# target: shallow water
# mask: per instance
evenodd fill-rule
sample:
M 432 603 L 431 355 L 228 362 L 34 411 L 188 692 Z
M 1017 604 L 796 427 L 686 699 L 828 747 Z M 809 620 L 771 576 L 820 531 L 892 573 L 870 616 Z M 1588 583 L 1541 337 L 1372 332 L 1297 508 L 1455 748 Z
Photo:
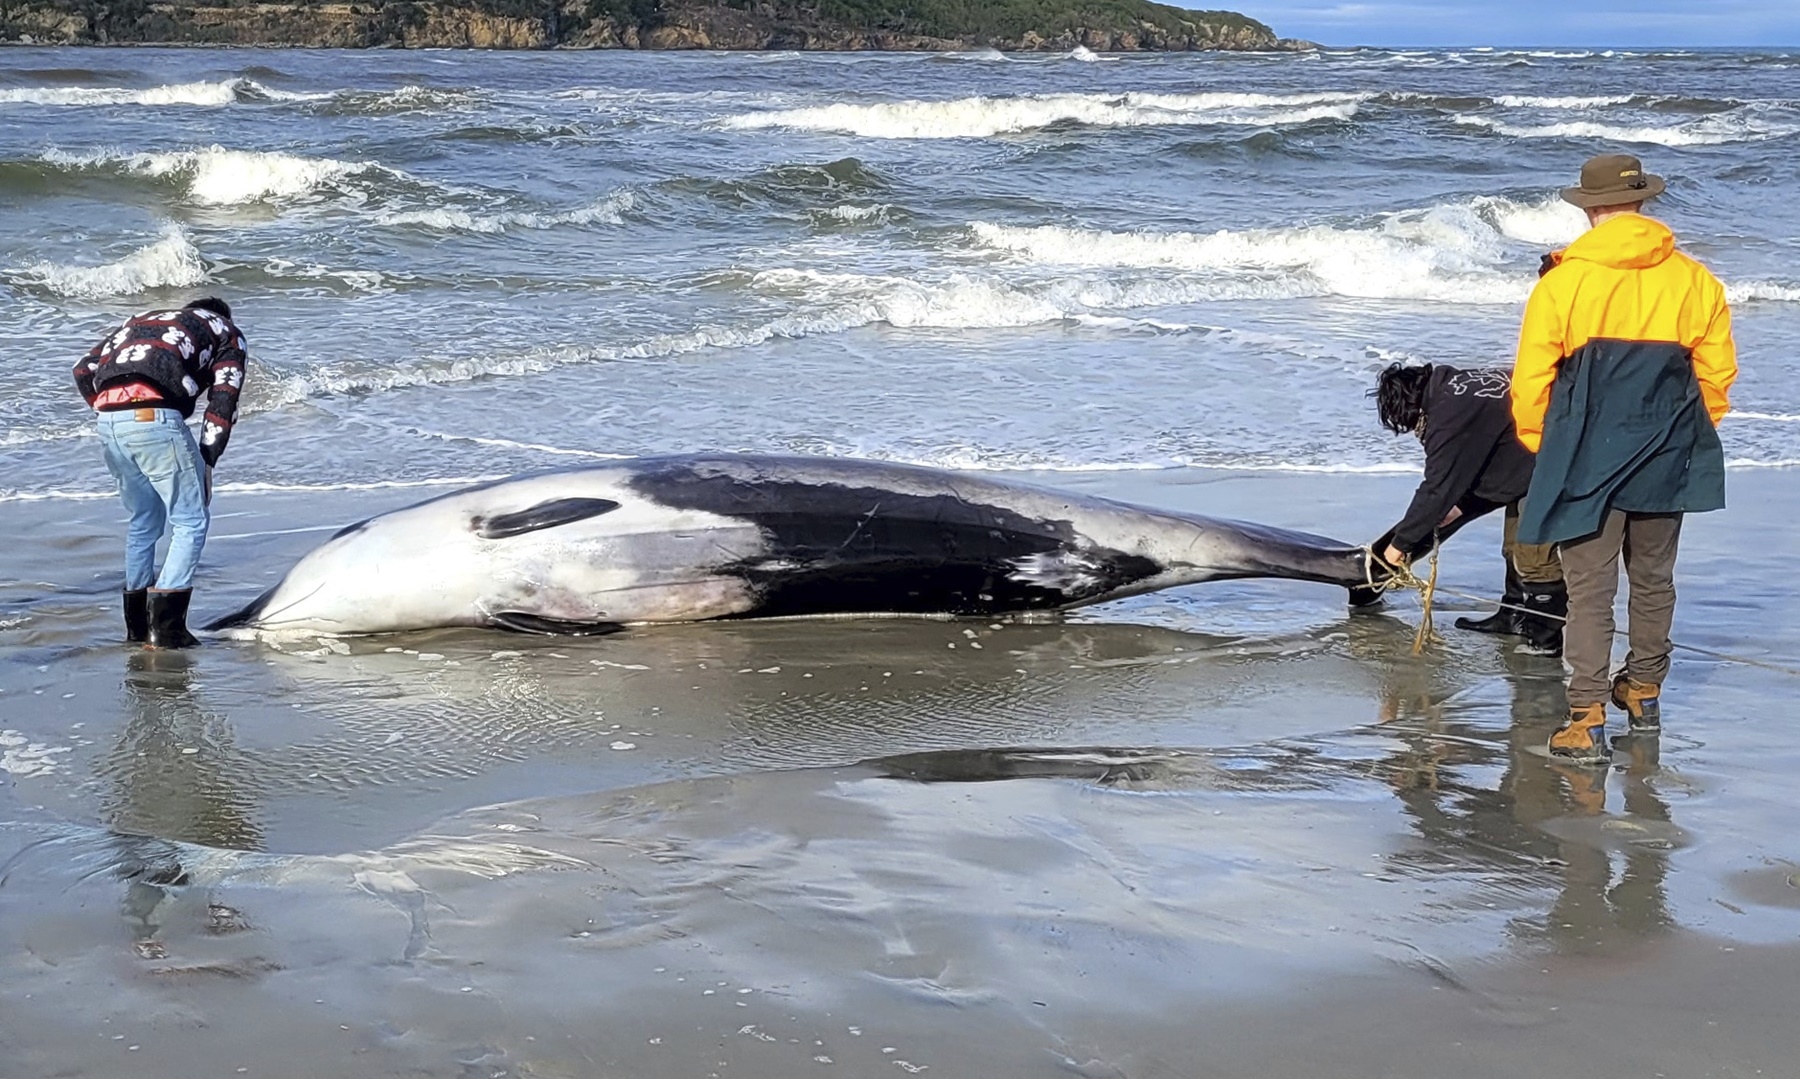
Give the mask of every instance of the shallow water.
M 0 511 L 9 541 L 0 606 L 0 1075 L 125 1076 L 1021 1075 L 1508 1076 L 1778 1075 L 1790 1071 L 1800 860 L 1790 824 L 1800 745 L 1781 721 L 1795 675 L 1793 479 L 1796 442 L 1797 220 L 1777 193 L 1794 164 L 1796 62 L 1786 55 L 1353 52 L 1307 58 L 525 55 L 0 50 L 0 291 L 13 308 L 16 361 L 0 372 Z M 1678 656 L 1661 745 L 1627 744 L 1605 774 L 1558 768 L 1536 753 L 1561 706 L 1559 666 L 1445 625 L 1495 586 L 1495 522 L 1475 525 L 1445 558 L 1442 644 L 1414 658 L 1415 603 L 1349 618 L 1337 588 L 1237 581 L 1137 598 L 1049 622 L 822 621 L 663 626 L 590 641 L 460 631 L 146 655 L 115 645 L 120 520 L 65 370 L 109 318 L 208 289 L 238 304 L 256 355 L 247 417 L 226 461 L 198 607 L 209 615 L 243 604 L 339 525 L 475 478 L 620 454 L 708 448 L 843 452 L 993 470 L 1146 504 L 1364 538 L 1392 523 L 1417 446 L 1376 432 L 1360 392 L 1393 355 L 1489 363 L 1504 356 L 1539 250 L 1573 234 L 1552 190 L 1598 142 L 1624 139 L 1675 183 L 1663 213 L 1734 288 L 1746 372 L 1726 429 L 1733 508 L 1689 523 L 1676 638 L 1777 666 Z

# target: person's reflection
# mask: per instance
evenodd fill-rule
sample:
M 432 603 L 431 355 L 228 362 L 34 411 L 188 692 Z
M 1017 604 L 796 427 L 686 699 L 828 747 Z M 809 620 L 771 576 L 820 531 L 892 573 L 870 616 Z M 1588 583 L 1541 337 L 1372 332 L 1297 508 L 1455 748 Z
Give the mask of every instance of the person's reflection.
M 1540 658 L 1506 651 L 1505 660 L 1511 692 L 1511 720 L 1503 747 L 1494 741 L 1492 730 L 1447 719 L 1417 676 L 1390 681 L 1381 719 L 1404 744 L 1381 768 L 1427 844 L 1426 850 L 1397 856 L 1416 866 L 1472 866 L 1510 877 L 1522 893 L 1549 885 L 1557 891 L 1547 911 L 1516 918 L 1511 931 L 1523 939 L 1543 941 L 1564 952 L 1603 952 L 1658 934 L 1672 925 L 1664 887 L 1668 853 L 1678 833 L 1654 784 L 1659 765 L 1655 739 L 1618 738 L 1612 771 L 1555 764 L 1540 749 L 1566 708 L 1560 672 Z M 1484 764 L 1503 764 L 1504 770 L 1494 787 L 1475 780 Z M 1621 793 L 1622 813 L 1608 814 L 1609 783 Z
M 1515 927 L 1523 937 L 1543 936 L 1564 952 L 1600 952 L 1654 935 L 1672 926 L 1664 885 L 1673 830 L 1669 808 L 1655 789 L 1659 765 L 1656 739 L 1619 738 L 1613 770 L 1553 763 L 1539 750 L 1565 710 L 1560 671 L 1543 672 L 1541 661 L 1507 652 L 1506 658 L 1514 694 L 1503 791 L 1510 791 L 1516 820 L 1554 839 L 1561 879 L 1557 896 L 1541 922 L 1526 919 Z M 1619 789 L 1622 814 L 1608 813 L 1609 784 Z
M 123 685 L 126 718 L 114 747 L 100 765 L 110 787 L 102 798 L 102 819 L 115 832 L 120 851 L 119 874 L 128 882 L 123 911 L 136 930 L 138 952 L 148 958 L 160 957 L 164 951 L 157 941 L 158 913 L 172 889 L 188 883 L 178 850 L 162 840 L 245 850 L 261 848 L 262 834 L 247 772 L 251 766 L 236 749 L 229 722 L 203 708 L 196 691 L 192 656 L 143 651 L 130 653 Z

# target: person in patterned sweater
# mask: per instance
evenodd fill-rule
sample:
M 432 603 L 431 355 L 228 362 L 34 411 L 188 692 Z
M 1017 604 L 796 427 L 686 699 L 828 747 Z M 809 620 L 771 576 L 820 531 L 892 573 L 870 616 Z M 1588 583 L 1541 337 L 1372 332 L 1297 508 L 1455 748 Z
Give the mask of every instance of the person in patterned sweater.
M 98 417 L 98 431 L 107 464 L 129 513 L 123 604 L 127 639 L 154 648 L 185 648 L 199 643 L 186 628 L 192 581 L 210 523 L 211 474 L 230 438 L 245 374 L 245 342 L 224 300 L 205 297 L 176 310 L 159 310 L 136 315 L 93 347 L 74 367 L 75 386 Z M 186 422 L 203 395 L 206 400 L 200 438 L 196 441 Z M 161 570 L 156 567 L 156 548 L 166 529 L 172 538 Z

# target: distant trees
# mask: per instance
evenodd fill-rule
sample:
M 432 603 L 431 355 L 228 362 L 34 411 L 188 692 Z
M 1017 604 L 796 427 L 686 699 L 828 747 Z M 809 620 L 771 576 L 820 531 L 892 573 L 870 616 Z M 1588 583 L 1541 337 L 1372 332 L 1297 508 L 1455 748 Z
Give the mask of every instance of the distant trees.
M 593 24 L 610 24 L 621 38 L 671 25 L 703 26 L 729 15 L 737 48 L 747 41 L 783 42 L 792 37 L 803 43 L 876 33 L 986 44 L 1037 43 L 1095 33 L 1122 48 L 1209 47 L 1220 42 L 1246 48 L 1274 42 L 1274 34 L 1260 22 L 1232 12 L 1190 10 L 1144 0 L 0 0 L 0 38 L 16 38 L 36 27 L 60 27 L 53 32 L 87 41 L 234 41 L 248 45 L 270 34 L 284 43 L 402 45 L 430 39 L 435 31 L 421 29 L 460 13 L 540 22 L 544 44 L 575 41 Z M 241 18 L 216 14 L 230 8 L 247 9 Z M 319 38 L 327 24 L 336 28 Z

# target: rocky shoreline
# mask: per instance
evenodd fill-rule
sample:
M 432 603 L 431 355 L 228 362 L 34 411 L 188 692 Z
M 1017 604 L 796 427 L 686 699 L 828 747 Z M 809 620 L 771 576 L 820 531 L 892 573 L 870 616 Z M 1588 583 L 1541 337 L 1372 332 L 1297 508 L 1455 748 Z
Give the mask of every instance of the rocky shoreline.
M 607 3 L 554 2 L 538 5 L 500 0 L 478 0 L 475 4 L 406 1 L 374 3 L 251 3 L 204 5 L 129 0 L 0 0 L 0 42 L 29 45 L 137 44 L 352 48 L 599 49 L 772 51 L 949 51 L 991 48 L 1007 51 L 1068 51 L 1080 46 L 1095 52 L 1186 51 L 1305 51 L 1315 45 L 1277 37 L 1267 26 L 1232 12 L 1200 12 L 1148 3 L 1119 5 L 1118 17 L 1099 25 L 1048 22 L 1016 32 L 928 33 L 909 26 L 906 17 L 871 19 L 868 24 L 822 15 L 817 8 L 788 10 L 769 3 L 719 2 Z

